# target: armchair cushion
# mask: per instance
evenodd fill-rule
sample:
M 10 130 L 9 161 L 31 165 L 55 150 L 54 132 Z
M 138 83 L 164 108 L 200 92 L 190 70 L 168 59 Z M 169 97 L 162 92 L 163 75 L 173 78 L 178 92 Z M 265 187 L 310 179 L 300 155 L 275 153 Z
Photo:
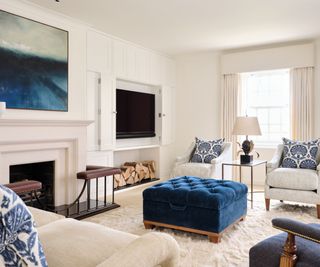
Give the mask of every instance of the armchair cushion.
M 196 137 L 196 142 L 195 151 L 191 159 L 191 162 L 198 163 L 209 163 L 215 158 L 219 157 L 219 156 L 222 152 L 224 139 L 210 140 L 208 141 L 202 140 Z
M 290 139 L 283 138 L 284 146 L 284 157 L 282 163 L 282 167 L 287 168 L 294 168 L 311 169 L 316 170 L 317 166 L 317 156 L 319 145 L 319 139 L 311 141 L 305 142 L 289 140 Z
M 280 168 L 277 168 L 271 172 L 267 176 L 267 184 L 271 187 L 286 189 L 303 190 L 317 190 L 318 186 L 319 178 L 316 171 L 312 170 L 304 169 Z
M 190 163 L 185 163 L 181 164 L 174 169 L 174 176 L 184 176 L 187 174 L 190 176 L 201 177 L 205 178 L 206 177 L 210 177 L 211 174 L 212 164 L 201 163 L 203 164 L 188 162 Z

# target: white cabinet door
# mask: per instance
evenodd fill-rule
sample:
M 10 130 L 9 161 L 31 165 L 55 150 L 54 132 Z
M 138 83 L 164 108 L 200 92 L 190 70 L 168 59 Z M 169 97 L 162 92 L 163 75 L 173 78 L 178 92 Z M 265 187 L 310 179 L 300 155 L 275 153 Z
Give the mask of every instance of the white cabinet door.
M 99 149 L 99 96 L 100 86 L 99 82 L 100 78 L 100 74 L 95 72 L 87 71 L 87 98 L 86 96 L 87 103 L 87 119 L 95 121 L 87 127 L 87 151 L 94 151 Z
M 115 96 L 116 90 L 116 81 L 113 75 L 106 73 L 101 73 L 101 79 L 100 102 L 100 149 L 103 150 L 110 150 L 114 149 L 115 145 L 116 137 L 115 139 L 116 133 L 116 105 L 115 101 L 116 95 Z
M 162 129 L 161 142 L 162 145 L 166 145 L 170 144 L 174 142 L 175 134 L 175 106 L 174 108 L 175 99 L 174 101 L 175 95 L 175 88 L 173 87 L 167 86 L 163 86 L 161 90 L 162 102 L 161 131 Z
M 103 35 L 93 31 L 88 31 L 87 34 L 87 70 L 98 72 L 112 72 L 112 46 L 111 39 Z

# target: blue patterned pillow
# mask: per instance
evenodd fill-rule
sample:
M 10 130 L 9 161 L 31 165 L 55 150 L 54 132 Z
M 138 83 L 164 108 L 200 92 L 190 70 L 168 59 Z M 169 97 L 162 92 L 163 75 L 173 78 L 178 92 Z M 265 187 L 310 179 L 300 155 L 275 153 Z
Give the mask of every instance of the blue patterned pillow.
M 319 139 L 311 141 L 306 142 L 289 140 L 290 139 L 283 138 L 284 147 L 283 154 L 283 159 L 281 167 L 286 168 L 292 168 L 311 169 L 316 170 L 317 166 L 317 155 L 319 147 L 320 140 Z
M 38 233 L 35 227 L 35 223 L 31 214 L 26 206 L 19 196 L 18 196 L 11 190 L 0 184 L 0 265 L 2 261 L 7 267 L 22 266 L 35 266 L 44 267 L 48 266 L 45 257 L 42 247 L 38 238 Z
M 211 160 L 218 157 L 222 152 L 222 150 L 224 139 L 210 140 L 208 141 L 202 140 L 196 137 L 196 139 L 195 150 L 190 162 L 199 163 L 211 163 Z

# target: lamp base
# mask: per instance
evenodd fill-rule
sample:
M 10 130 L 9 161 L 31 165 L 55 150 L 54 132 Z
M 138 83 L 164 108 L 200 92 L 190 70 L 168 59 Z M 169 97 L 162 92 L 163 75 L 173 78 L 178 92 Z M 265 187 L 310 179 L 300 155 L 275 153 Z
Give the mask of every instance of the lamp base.
M 252 162 L 253 160 L 253 155 L 240 155 L 240 163 L 243 164 L 247 164 Z

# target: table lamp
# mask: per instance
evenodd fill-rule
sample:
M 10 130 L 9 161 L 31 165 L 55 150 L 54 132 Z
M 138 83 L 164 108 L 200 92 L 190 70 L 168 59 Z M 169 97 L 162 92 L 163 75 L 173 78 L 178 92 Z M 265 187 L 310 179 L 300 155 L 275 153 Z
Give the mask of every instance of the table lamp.
M 245 154 L 240 156 L 240 160 L 241 164 L 244 164 L 251 163 L 253 159 L 253 156 L 249 154 L 253 149 L 254 148 L 254 144 L 252 140 L 250 141 L 248 140 L 248 136 L 251 135 L 261 135 L 261 132 L 259 124 L 257 117 L 250 117 L 247 116 L 243 117 L 237 117 L 234 126 L 232 133 L 234 135 L 245 135 L 246 137 L 242 144 L 242 149 L 244 153 Z
M 6 102 L 0 102 L 0 116 L 5 113 L 6 109 Z

